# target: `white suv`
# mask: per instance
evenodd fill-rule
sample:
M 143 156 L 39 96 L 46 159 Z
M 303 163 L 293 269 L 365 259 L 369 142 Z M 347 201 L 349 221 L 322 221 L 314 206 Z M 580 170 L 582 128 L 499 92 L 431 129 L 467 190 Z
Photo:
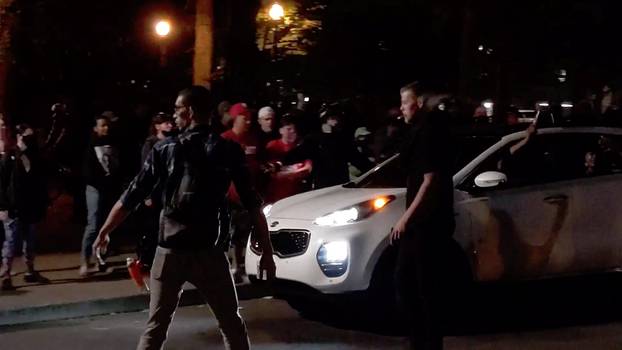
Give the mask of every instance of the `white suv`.
M 523 131 L 506 136 L 480 154 L 454 175 L 456 226 L 454 237 L 462 248 L 474 281 L 491 281 L 507 279 L 532 279 L 619 269 L 622 265 L 622 206 L 619 201 L 622 194 L 622 129 L 608 128 L 550 128 L 538 130 L 536 137 L 512 156 L 508 150 L 527 136 Z M 391 226 L 399 219 L 405 208 L 405 181 L 394 156 L 350 184 L 312 191 L 281 200 L 265 208 L 275 253 L 277 278 L 303 284 L 325 294 L 338 294 L 367 290 L 380 266 L 379 262 L 389 244 L 388 237 Z M 247 248 L 246 271 L 249 276 L 256 277 L 258 256 L 257 248 L 250 242 Z

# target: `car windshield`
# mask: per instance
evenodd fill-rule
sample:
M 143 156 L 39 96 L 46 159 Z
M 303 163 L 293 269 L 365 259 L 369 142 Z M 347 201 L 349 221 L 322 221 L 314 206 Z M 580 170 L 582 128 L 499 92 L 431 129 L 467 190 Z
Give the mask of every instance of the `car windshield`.
M 406 186 L 406 177 L 405 173 L 401 167 L 398 157 L 394 156 L 383 164 L 373 169 L 368 174 L 361 177 L 355 181 L 345 185 L 345 187 L 352 188 L 401 188 Z M 465 135 L 456 137 L 454 152 L 453 173 L 455 173 L 482 152 L 501 138 L 498 136 Z

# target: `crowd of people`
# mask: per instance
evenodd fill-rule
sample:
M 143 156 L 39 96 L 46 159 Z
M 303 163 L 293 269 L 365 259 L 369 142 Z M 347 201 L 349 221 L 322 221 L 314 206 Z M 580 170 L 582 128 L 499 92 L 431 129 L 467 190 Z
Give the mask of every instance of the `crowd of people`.
M 151 274 L 150 320 L 138 348 L 158 348 L 163 343 L 184 282 L 190 281 L 203 291 L 218 319 L 226 341 L 233 348 L 248 348 L 248 340 L 245 325 L 239 314 L 233 283 L 243 282 L 245 278 L 245 248 L 251 236 L 259 242 L 263 252 L 260 270 L 273 277 L 275 273 L 269 234 L 261 206 L 302 192 L 346 183 L 399 152 L 402 167 L 407 175 L 407 205 L 405 213 L 391 229 L 390 241 L 399 244 L 395 280 L 398 301 L 412 324 L 412 346 L 434 349 L 442 349 L 440 306 L 446 296 L 439 291 L 438 275 L 459 275 L 449 263 L 454 250 L 453 195 L 450 148 L 443 142 L 449 141 L 451 116 L 442 100 L 426 95 L 418 84 L 410 84 L 401 89 L 401 110 L 390 110 L 385 124 L 373 132 L 367 126 L 352 122 L 339 106 L 331 105 L 321 108 L 316 128 L 309 128 L 308 115 L 298 110 L 277 112 L 272 106 L 251 106 L 243 101 L 214 103 L 208 90 L 197 86 L 182 91 L 175 102 L 173 115 L 161 111 L 152 117 L 147 136 L 141 147 L 133 147 L 121 129 L 122 122 L 113 112 L 104 111 L 91 120 L 89 140 L 79 158 L 71 140 L 76 133 L 64 103 L 53 104 L 49 126 L 41 136 L 27 123 L 13 127 L 0 117 L 0 216 L 4 230 L 0 277 L 2 290 L 12 290 L 12 269 L 14 257 L 23 254 L 27 268 L 24 280 L 29 283 L 44 283 L 48 280 L 38 273 L 35 264 L 36 225 L 42 221 L 51 202 L 49 188 L 53 178 L 65 178 L 64 189 L 74 197 L 74 205 L 85 207 L 79 277 L 89 277 L 104 269 L 109 236 L 131 213 L 138 218 L 137 251 L 144 275 Z M 617 101 L 603 97 L 603 114 L 609 118 L 617 112 Z M 515 126 L 519 117 L 511 109 L 504 120 L 505 126 Z M 594 172 L 594 154 L 585 154 L 586 173 Z M 458 282 L 446 277 L 440 289 L 452 290 Z M 232 272 L 223 251 L 229 251 L 234 268 Z M 426 104 L 435 101 L 434 109 Z
M 73 197 L 75 220 L 83 225 L 79 277 L 90 277 L 105 268 L 105 252 L 93 251 L 92 245 L 108 213 L 133 175 L 144 163 L 155 143 L 179 132 L 172 114 L 160 112 L 152 117 L 147 137 L 141 145 L 127 141 L 137 135 L 127 135 L 123 121 L 112 111 L 105 111 L 95 116 L 89 126 L 88 142 L 79 142 L 85 137 L 65 104 L 55 103 L 45 127 L 37 130 L 24 123 L 14 127 L 3 124 L 1 142 L 0 214 L 4 224 L 3 261 L 0 277 L 2 289 L 12 289 L 11 272 L 13 257 L 23 253 L 29 270 L 24 279 L 29 282 L 43 282 L 47 280 L 34 269 L 34 251 L 36 224 L 44 219 L 47 207 L 52 204 L 56 192 L 64 191 Z M 210 128 L 226 139 L 239 144 L 244 151 L 253 184 L 267 204 L 309 190 L 346 183 L 396 153 L 404 134 L 403 121 L 397 112 L 390 115 L 385 126 L 372 133 L 368 127 L 353 124 L 341 108 L 334 106 L 323 108 L 314 123 L 309 123 L 307 114 L 295 109 L 278 113 L 272 106 L 251 106 L 243 102 L 221 101 L 210 113 Z M 244 280 L 244 251 L 251 229 L 247 211 L 242 207 L 235 187 L 231 186 L 228 192 L 229 227 L 236 283 Z M 149 270 L 157 241 L 158 219 L 161 206 L 159 199 L 149 197 L 135 209 L 138 252 L 145 272 Z

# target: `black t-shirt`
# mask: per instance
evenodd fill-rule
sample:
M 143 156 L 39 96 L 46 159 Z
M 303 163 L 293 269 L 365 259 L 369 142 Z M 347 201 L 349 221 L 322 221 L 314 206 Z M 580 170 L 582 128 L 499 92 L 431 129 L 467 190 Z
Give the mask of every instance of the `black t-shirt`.
M 406 209 L 410 206 L 423 182 L 425 173 L 435 173 L 436 178 L 419 208 L 415 211 L 408 224 L 416 225 L 441 222 L 453 225 L 453 186 L 451 170 L 452 160 L 451 152 L 452 145 L 447 117 L 445 113 L 438 111 L 417 115 L 417 121 L 412 127 L 401 149 L 400 158 L 402 165 L 407 174 L 407 188 Z

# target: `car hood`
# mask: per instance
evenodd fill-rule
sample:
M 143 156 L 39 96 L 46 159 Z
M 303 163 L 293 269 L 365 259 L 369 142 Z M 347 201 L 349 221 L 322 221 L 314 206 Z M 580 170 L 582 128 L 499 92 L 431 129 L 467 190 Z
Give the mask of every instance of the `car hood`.
M 377 189 L 355 188 L 346 188 L 341 185 L 331 187 L 307 192 L 283 199 L 274 204 L 270 213 L 270 218 L 308 220 L 314 220 L 318 217 L 328 214 L 337 210 L 344 209 L 365 201 L 373 199 L 378 196 L 386 196 L 390 195 L 401 196 L 405 195 L 405 188 Z

